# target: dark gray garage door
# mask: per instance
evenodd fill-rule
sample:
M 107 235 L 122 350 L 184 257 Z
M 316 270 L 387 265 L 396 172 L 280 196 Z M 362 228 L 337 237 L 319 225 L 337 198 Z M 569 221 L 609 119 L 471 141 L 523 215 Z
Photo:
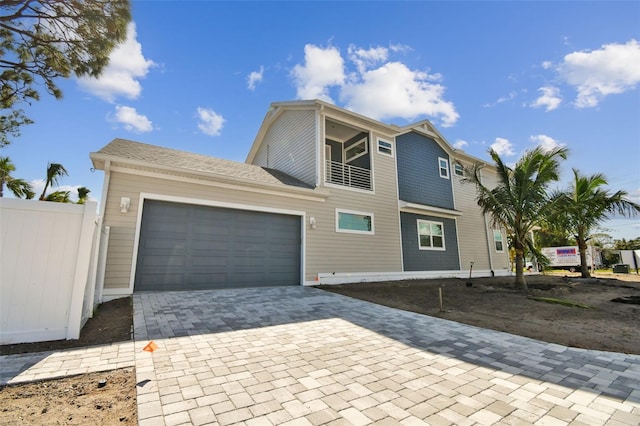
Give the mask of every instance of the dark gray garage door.
M 301 218 L 297 216 L 146 200 L 144 204 L 134 287 L 136 291 L 173 290 L 298 285 L 300 281 Z

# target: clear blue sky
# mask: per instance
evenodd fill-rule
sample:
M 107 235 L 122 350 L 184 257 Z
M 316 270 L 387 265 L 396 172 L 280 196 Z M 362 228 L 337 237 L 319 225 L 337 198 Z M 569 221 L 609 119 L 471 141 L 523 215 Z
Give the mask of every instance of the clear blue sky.
M 243 162 L 271 101 L 320 98 L 388 123 L 402 125 L 428 117 L 451 143 L 477 157 L 488 160 L 487 150 L 492 146 L 511 164 L 536 144 L 568 146 L 571 155 L 564 164 L 561 188 L 568 185 L 572 167 L 588 174 L 605 173 L 612 190 L 625 189 L 633 201 L 640 200 L 640 2 L 295 2 L 133 1 L 129 40 L 113 53 L 110 67 L 99 80 L 61 80 L 64 97 L 60 102 L 48 95 L 24 109 L 37 123 L 24 128 L 21 136 L 2 151 L 17 165 L 16 176 L 40 185 L 48 162 L 62 163 L 70 173 L 62 180 L 63 190 L 87 185 L 94 199 L 100 200 L 103 172 L 91 172 L 89 154 L 119 137 Z M 640 218 L 610 220 L 603 225 L 615 239 L 640 237 Z

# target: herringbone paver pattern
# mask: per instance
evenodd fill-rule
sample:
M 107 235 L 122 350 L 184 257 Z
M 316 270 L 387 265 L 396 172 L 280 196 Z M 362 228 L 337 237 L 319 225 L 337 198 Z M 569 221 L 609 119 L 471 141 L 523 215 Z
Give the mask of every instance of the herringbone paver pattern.
M 439 424 L 634 425 L 640 424 L 640 356 L 573 349 L 393 309 L 313 289 L 295 287 L 164 293 L 143 293 L 134 295 L 135 355 L 138 386 L 139 421 L 141 425 L 213 424 L 276 425 L 354 425 Z M 153 354 L 141 350 L 150 339 L 159 345 Z

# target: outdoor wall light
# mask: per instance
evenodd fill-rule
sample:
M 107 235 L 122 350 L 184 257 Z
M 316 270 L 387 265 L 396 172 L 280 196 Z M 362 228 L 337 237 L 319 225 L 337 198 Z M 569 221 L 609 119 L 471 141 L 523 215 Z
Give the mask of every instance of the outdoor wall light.
M 316 228 L 316 221 L 315 217 L 310 217 L 309 219 L 309 223 L 311 228 L 314 229 Z
M 120 201 L 120 209 L 121 213 L 126 213 L 129 211 L 130 205 L 130 198 L 126 197 L 122 197 Z

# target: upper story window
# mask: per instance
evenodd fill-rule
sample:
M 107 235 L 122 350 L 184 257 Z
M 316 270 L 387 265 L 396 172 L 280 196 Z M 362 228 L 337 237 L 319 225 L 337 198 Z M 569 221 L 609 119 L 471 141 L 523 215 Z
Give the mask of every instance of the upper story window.
M 336 209 L 336 232 L 367 234 L 374 235 L 373 215 L 372 213 L 358 212 L 356 211 Z
M 378 152 L 384 154 L 391 156 L 393 156 L 393 147 L 392 143 L 381 139 L 378 139 Z
M 498 252 L 503 252 L 504 250 L 503 238 L 502 234 L 500 230 L 495 230 L 494 228 L 493 232 L 494 238 L 495 250 Z
M 455 164 L 454 162 L 454 174 L 458 176 L 463 177 L 464 175 L 464 168 L 462 165 L 462 164 L 456 162 Z
M 417 222 L 418 231 L 419 249 L 422 250 L 445 250 L 444 230 L 443 223 L 418 219 Z
M 345 162 L 348 162 L 360 157 L 368 153 L 368 149 L 367 138 L 364 138 L 359 141 L 349 146 L 344 149 L 344 154 Z
M 439 171 L 440 177 L 448 179 L 450 178 L 449 169 L 449 163 L 447 159 L 440 157 L 438 159 Z

